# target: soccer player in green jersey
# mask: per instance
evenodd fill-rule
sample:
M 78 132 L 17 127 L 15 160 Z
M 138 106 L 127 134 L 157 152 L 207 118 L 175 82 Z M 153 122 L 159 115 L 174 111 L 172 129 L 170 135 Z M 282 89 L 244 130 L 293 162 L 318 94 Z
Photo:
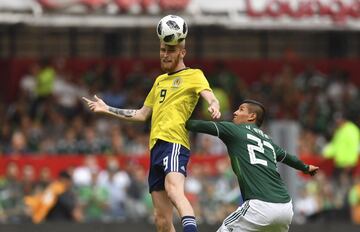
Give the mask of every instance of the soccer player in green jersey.
M 282 162 L 289 166 L 308 174 L 313 175 L 318 171 L 318 167 L 311 165 L 307 165 L 272 142 L 271 138 L 259 129 L 264 119 L 265 107 L 260 103 L 253 100 L 245 100 L 234 113 L 233 122 L 219 122 L 195 120 L 189 120 L 186 125 L 187 130 L 218 136 L 224 142 L 227 147 L 231 162 L 232 168 L 237 177 L 241 192 L 244 201 L 243 205 L 225 219 L 218 232 L 254 231 L 275 232 L 283 232 L 288 231 L 293 215 L 292 203 L 286 187 L 277 170 L 276 162 Z

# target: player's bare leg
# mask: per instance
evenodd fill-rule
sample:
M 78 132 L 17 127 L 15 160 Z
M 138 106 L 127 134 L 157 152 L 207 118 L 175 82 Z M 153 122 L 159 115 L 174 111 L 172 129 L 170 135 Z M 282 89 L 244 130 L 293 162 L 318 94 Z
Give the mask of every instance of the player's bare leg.
M 154 209 L 154 216 L 156 227 L 158 232 L 175 232 L 175 229 L 173 223 L 173 206 L 166 192 L 164 191 L 154 191 L 151 193 Z
M 184 191 L 185 176 L 181 173 L 175 172 L 171 172 L 166 175 L 165 180 L 165 189 L 170 199 L 173 203 L 177 209 L 181 217 L 184 231 L 197 231 L 195 217 L 193 209 L 190 203 L 186 197 Z

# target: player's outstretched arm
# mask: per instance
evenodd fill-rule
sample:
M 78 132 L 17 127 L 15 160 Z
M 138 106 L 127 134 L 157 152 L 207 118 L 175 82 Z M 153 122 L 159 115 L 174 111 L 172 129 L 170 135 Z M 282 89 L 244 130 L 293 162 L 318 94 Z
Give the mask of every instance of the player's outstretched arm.
M 214 119 L 218 119 L 221 117 L 220 106 L 218 99 L 215 96 L 212 91 L 206 90 L 204 90 L 200 92 L 200 95 L 207 101 L 209 105 L 208 110 L 211 114 L 211 117 Z
M 296 156 L 290 154 L 286 152 L 278 146 L 276 144 L 275 146 L 277 157 L 277 161 L 281 162 L 291 167 L 301 171 L 306 174 L 315 175 L 319 169 L 319 167 L 311 165 L 304 164 L 304 162 L 296 157 Z
M 85 97 L 82 98 L 87 104 L 90 110 L 96 113 L 103 113 L 105 114 L 114 116 L 124 120 L 133 121 L 146 121 L 146 120 L 151 114 L 152 110 L 150 107 L 144 106 L 140 109 L 136 110 L 137 109 L 121 109 L 109 106 L 100 98 L 95 95 L 93 100 L 89 99 Z
M 215 123 L 211 121 L 195 120 L 188 120 L 185 125 L 186 129 L 193 132 L 204 133 L 216 136 L 219 136 L 219 131 Z

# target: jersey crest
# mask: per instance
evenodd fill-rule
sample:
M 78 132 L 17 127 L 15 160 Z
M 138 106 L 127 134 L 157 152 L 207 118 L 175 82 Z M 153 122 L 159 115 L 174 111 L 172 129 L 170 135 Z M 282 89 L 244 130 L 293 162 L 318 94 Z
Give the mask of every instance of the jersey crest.
M 181 85 L 182 81 L 183 80 L 179 77 L 178 77 L 174 79 L 172 84 L 172 88 L 177 88 Z

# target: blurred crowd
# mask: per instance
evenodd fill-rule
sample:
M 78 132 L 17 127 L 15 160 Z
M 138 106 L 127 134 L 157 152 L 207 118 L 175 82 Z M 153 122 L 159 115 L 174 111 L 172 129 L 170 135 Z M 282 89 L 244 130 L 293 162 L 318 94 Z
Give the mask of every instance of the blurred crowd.
M 141 106 L 159 70 L 147 71 L 141 62 L 134 63 L 132 71 L 125 76 L 118 67 L 99 63 L 90 67 L 79 76 L 73 74 L 68 68 L 64 59 L 49 60 L 44 59 L 33 64 L 26 75 L 21 78 L 17 97 L 10 105 L 0 102 L 0 153 L 4 156 L 46 154 L 50 155 L 85 154 L 86 158 L 83 166 L 68 170 L 72 183 L 71 191 L 74 195 L 72 209 L 77 209 L 76 220 L 85 221 L 151 220 L 151 201 L 147 188 L 147 171 L 135 162 L 121 167 L 114 157 L 123 155 L 140 156 L 148 154 L 148 146 L 149 122 L 144 124 L 127 123 L 108 117 L 98 116 L 89 112 L 81 101 L 81 97 L 91 97 L 95 94 L 103 99 L 109 105 L 120 108 L 137 108 Z M 360 100 L 359 87 L 354 84 L 345 70 L 335 69 L 328 73 L 322 73 L 310 64 L 301 73 L 295 73 L 291 65 L 284 64 L 279 73 L 263 72 L 258 79 L 250 83 L 244 82 L 242 78 L 231 72 L 224 63 L 218 61 L 210 71 L 204 70 L 213 90 L 220 101 L 223 119 L 227 120 L 232 118 L 232 113 L 243 99 L 248 98 L 256 99 L 264 103 L 268 110 L 264 130 L 271 121 L 293 121 L 298 123 L 301 129 L 298 144 L 298 154 L 324 155 L 335 160 L 336 172 L 330 177 L 321 172 L 313 179 L 303 180 L 299 188 L 299 196 L 294 202 L 295 222 L 300 223 L 323 220 L 334 218 L 360 223 L 360 174 L 352 171 L 358 160 L 358 149 L 355 159 L 336 162 L 336 149 L 340 136 L 334 136 L 346 122 L 357 130 L 360 123 Z M 200 221 L 208 223 L 219 223 L 242 202 L 240 193 L 228 162 L 223 160 L 216 165 L 216 172 L 210 173 L 203 165 L 193 165 L 186 183 L 186 191 Z M 25 201 L 26 197 L 43 192 L 54 180 L 50 174 L 51 170 L 45 168 L 40 171 L 39 178 L 35 178 L 33 166 L 25 166 L 21 171 L 15 163 L 9 163 L 5 174 L 0 180 L 0 222 L 18 223 L 24 220 L 31 220 L 31 211 Z M 192 153 L 214 155 L 222 155 L 226 153 L 226 148 L 216 137 L 198 134 L 192 136 Z M 194 117 L 208 119 L 207 108 L 201 101 L 194 113 Z M 102 154 L 108 157 L 106 168 L 100 169 L 92 154 Z
M 69 167 L 66 171 L 69 178 L 65 179 L 62 171 L 58 177 L 52 177 L 50 168 L 44 167 L 37 173 L 32 165 L 27 164 L 20 168 L 16 162 L 8 162 L 5 175 L 0 179 L 0 223 L 16 223 L 29 222 L 40 223 L 46 221 L 108 222 L 119 222 L 127 220 L 153 222 L 151 196 L 148 192 L 147 177 L 147 171 L 141 164 L 133 160 L 126 164 L 119 165 L 119 160 L 112 156 L 107 156 L 105 167 L 101 168 L 96 156 L 90 154 L 84 158 L 83 164 L 76 167 Z M 186 193 L 194 208 L 200 223 L 214 224 L 219 222 L 239 205 L 241 201 L 241 197 L 236 180 L 233 176 L 228 159 L 219 159 L 216 164 L 215 170 L 209 166 L 201 164 L 194 164 L 191 169 L 185 187 Z M 58 185 L 66 185 L 63 189 L 59 190 Z M 54 198 L 54 202 L 47 202 Z

